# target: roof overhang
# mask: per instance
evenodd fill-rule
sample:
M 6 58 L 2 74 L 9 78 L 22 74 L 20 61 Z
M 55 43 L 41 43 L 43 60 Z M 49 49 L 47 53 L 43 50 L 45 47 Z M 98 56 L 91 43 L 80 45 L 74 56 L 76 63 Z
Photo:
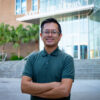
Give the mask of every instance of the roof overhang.
M 89 14 L 93 11 L 94 5 L 86 5 L 88 6 L 84 6 L 76 8 L 62 10 L 49 12 L 50 13 L 45 12 L 47 13 L 32 14 L 26 15 L 22 17 L 15 19 L 18 21 L 27 22 L 28 23 L 39 24 L 41 18 L 49 17 L 53 17 L 62 16 L 68 15 L 81 14 L 88 13 Z

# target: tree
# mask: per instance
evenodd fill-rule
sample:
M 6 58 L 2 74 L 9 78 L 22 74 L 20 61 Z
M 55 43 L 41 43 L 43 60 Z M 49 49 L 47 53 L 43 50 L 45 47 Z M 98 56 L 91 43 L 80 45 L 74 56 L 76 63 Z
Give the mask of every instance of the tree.
M 0 26 L 0 45 L 3 45 L 3 50 L 2 51 L 4 54 L 4 48 L 6 43 L 11 42 L 12 42 L 14 47 L 17 47 L 18 51 L 18 57 L 20 57 L 20 47 L 21 43 L 23 43 L 33 41 L 38 41 L 39 37 L 39 25 L 30 25 L 32 26 L 28 25 L 25 29 L 22 24 L 20 24 L 15 28 L 14 26 L 10 26 L 10 28 L 8 24 L 1 23 Z
M 16 30 L 14 26 L 10 26 L 10 43 L 11 41 L 14 45 L 15 44 L 17 35 L 16 34 Z
M 2 52 L 3 54 L 5 51 L 5 44 L 9 42 L 10 40 L 9 35 L 10 37 L 10 32 L 9 25 L 7 24 L 1 23 L 0 26 L 0 45 L 3 45 Z
M 30 25 L 32 26 L 29 25 L 25 28 L 27 28 L 27 32 L 29 41 L 33 41 L 31 40 L 38 41 L 39 39 L 39 25 L 35 24 Z
M 16 26 L 16 30 L 12 25 L 11 30 L 11 35 L 12 39 L 11 37 L 11 42 L 13 42 L 15 48 L 16 46 L 18 49 L 18 58 L 20 58 L 20 47 L 21 43 L 24 43 L 25 42 L 26 34 L 27 30 L 24 28 L 22 24 L 20 24 L 17 28 Z

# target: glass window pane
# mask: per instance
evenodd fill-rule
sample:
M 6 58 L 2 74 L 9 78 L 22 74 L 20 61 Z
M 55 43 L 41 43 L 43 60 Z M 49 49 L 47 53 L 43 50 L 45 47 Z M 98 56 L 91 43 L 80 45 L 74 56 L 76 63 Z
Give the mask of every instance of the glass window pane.
M 16 14 L 24 14 L 26 11 L 26 0 L 16 0 Z
M 80 45 L 80 58 L 83 59 L 87 59 L 87 45 Z
M 74 45 L 74 58 L 78 58 L 78 46 L 76 45 Z
M 64 1 L 60 0 L 56 0 L 56 10 L 62 9 L 62 2 Z
M 40 13 L 47 12 L 48 6 L 48 0 L 40 0 Z
M 88 4 L 88 0 L 80 0 L 80 1 L 82 5 L 83 6 Z
M 21 2 L 22 6 L 21 8 L 21 12 L 23 15 L 26 11 L 26 0 L 22 0 L 22 4 Z
M 94 2 L 94 0 L 88 0 L 88 4 L 93 4 Z
M 32 0 L 32 9 L 34 12 L 38 12 L 38 0 Z
M 100 25 L 100 10 L 96 10 L 98 11 L 96 12 L 90 16 L 89 25 L 89 35 L 90 35 L 89 39 L 90 45 L 90 58 L 100 58 L 100 27 L 99 29 Z
M 20 0 L 16 0 L 16 14 L 21 14 L 21 4 Z
M 48 8 L 49 6 L 49 11 L 54 11 L 56 8 L 56 0 L 51 0 L 49 3 Z

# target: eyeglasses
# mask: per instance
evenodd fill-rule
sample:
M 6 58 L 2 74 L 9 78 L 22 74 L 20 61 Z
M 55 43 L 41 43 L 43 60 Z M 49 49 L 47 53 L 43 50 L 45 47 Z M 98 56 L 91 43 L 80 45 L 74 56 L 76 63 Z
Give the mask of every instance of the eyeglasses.
M 58 32 L 55 30 L 45 30 L 44 29 L 43 34 L 50 34 L 50 33 L 54 35 L 55 34 L 60 34 L 60 32 Z

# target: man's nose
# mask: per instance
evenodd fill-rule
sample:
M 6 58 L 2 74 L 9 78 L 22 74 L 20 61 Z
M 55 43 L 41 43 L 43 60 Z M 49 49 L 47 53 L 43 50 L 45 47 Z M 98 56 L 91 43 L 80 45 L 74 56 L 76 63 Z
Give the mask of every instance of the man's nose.
M 52 32 L 48 32 L 50 33 L 47 35 L 52 36 Z

